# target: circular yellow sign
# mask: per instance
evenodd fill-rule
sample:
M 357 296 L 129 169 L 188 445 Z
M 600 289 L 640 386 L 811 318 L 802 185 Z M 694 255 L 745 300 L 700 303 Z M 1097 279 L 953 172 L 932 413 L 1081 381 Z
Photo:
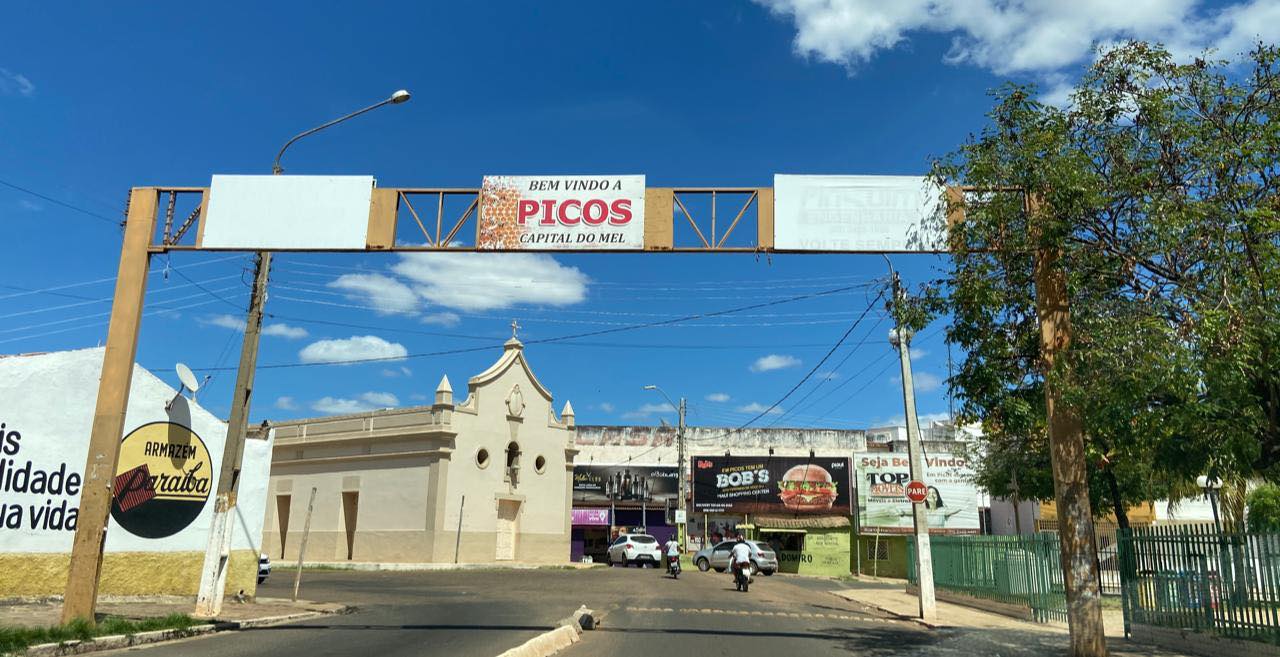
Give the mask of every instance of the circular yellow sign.
M 171 422 L 157 422 L 140 426 L 123 439 L 113 490 L 112 516 L 119 525 L 131 533 L 146 538 L 163 538 L 178 533 L 198 517 L 210 494 L 214 477 L 212 463 L 208 450 L 202 439 L 190 428 Z

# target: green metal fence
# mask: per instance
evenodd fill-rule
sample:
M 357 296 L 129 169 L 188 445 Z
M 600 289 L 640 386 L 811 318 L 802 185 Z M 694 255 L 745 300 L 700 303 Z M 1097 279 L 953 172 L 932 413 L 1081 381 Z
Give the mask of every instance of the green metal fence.
M 1034 620 L 1066 622 L 1067 616 L 1060 561 L 1058 535 L 1045 533 L 1029 536 L 934 536 L 930 539 L 935 585 L 938 589 L 1027 608 Z M 917 564 L 914 541 L 908 540 L 908 580 L 917 584 Z
M 1203 632 L 1228 637 L 1280 644 L 1280 534 L 1251 534 L 1240 531 L 1217 531 L 1211 524 L 1130 529 L 1119 534 L 1118 549 L 1123 586 L 1126 630 L 1134 623 Z

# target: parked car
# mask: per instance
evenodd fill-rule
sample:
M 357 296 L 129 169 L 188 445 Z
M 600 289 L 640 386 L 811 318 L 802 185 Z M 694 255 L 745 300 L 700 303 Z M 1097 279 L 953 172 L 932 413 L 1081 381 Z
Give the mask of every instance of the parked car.
M 661 547 L 653 536 L 646 534 L 628 534 L 620 534 L 608 548 L 608 555 L 609 565 L 620 564 L 627 566 L 634 564 L 641 566 L 656 567 L 663 562 Z
M 730 553 L 736 541 L 724 541 L 713 546 L 702 549 L 695 554 L 693 561 L 700 571 L 705 572 L 713 568 L 718 572 L 725 572 L 729 566 Z M 751 563 L 752 569 L 752 575 L 759 573 L 770 576 L 778 570 L 778 562 L 777 555 L 768 544 L 758 541 L 746 541 L 752 549 Z
M 261 584 L 265 582 L 271 573 L 271 566 L 269 558 L 264 552 L 260 557 L 258 564 L 258 584 Z

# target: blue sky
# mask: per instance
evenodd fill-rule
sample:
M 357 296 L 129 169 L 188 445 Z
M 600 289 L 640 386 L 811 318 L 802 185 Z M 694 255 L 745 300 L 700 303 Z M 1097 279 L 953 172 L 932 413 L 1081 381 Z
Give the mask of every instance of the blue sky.
M 291 174 L 374 174 L 382 186 L 478 186 L 484 174 L 645 174 L 649 185 L 770 185 L 774 173 L 915 174 L 981 127 L 990 89 L 1009 79 L 1040 84 L 1047 99 L 1060 103 L 1096 44 L 1133 36 L 1164 41 L 1181 54 L 1212 46 L 1229 55 L 1280 28 L 1280 4 L 1274 0 L 1210 3 L 1189 0 L 1064 3 L 950 3 L 772 0 L 767 2 L 533 3 L 249 3 L 208 8 L 143 3 L 27 4 L 0 27 L 0 181 L 38 192 L 44 199 L 0 184 L 0 226 L 5 274 L 0 282 L 0 354 L 90 347 L 102 341 L 121 239 L 116 220 L 131 185 L 207 185 L 212 173 L 268 173 L 275 152 L 290 135 L 405 88 L 415 95 L 409 104 L 380 110 L 296 144 L 283 162 Z M 689 398 L 693 425 L 738 425 L 778 399 L 807 373 L 871 303 L 886 266 L 879 256 L 587 255 L 434 259 L 430 256 L 285 254 L 278 256 L 259 363 L 290 366 L 318 353 L 424 353 L 501 343 L 515 318 L 530 341 L 851 286 L 847 292 L 674 327 L 639 330 L 571 343 L 530 346 L 527 357 L 559 403 L 572 400 L 580 423 L 651 423 L 669 415 L 646 383 Z M 154 260 L 138 361 L 169 379 L 176 360 L 200 369 L 235 366 L 240 346 L 233 320 L 247 305 L 250 255 L 182 254 Z M 258 373 L 253 418 L 287 418 L 423 402 L 446 373 L 457 390 L 500 355 L 494 350 L 349 366 L 265 368 Z M 877 305 L 814 378 L 758 425 L 868 427 L 901 418 L 903 406 L 881 303 Z M 946 414 L 947 351 L 941 322 L 920 334 L 915 362 L 921 415 Z M 894 257 L 908 284 L 936 277 L 946 260 L 924 255 Z M 225 416 L 235 373 L 217 370 L 199 402 Z

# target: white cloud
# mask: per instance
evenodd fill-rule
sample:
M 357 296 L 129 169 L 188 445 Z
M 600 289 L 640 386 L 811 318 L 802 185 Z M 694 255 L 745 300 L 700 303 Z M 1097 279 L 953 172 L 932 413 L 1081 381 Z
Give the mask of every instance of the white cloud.
M 307 337 L 309 334 L 306 329 L 289 325 L 284 323 L 274 323 L 263 326 L 262 334 L 268 336 L 283 337 L 289 339 L 299 339 Z
M 402 344 L 389 342 L 377 336 L 367 335 L 341 339 L 330 339 L 316 341 L 299 351 L 299 359 L 304 363 L 345 361 L 358 361 L 372 359 L 398 359 L 407 356 L 407 349 Z
M 668 413 L 675 412 L 676 409 L 670 404 L 665 402 L 658 404 L 645 404 L 634 410 L 623 414 L 622 418 L 633 419 L 640 419 L 647 418 L 655 414 Z
M 410 399 L 416 401 L 426 401 L 432 399 L 425 394 L 419 393 L 413 393 L 410 395 Z
M 407 377 L 412 376 L 412 371 L 409 367 L 401 366 L 398 368 L 387 368 L 382 370 L 381 375 L 388 378 Z
M 598 406 L 601 410 L 607 413 L 613 413 L 616 408 L 613 403 L 605 402 L 601 402 Z
M 946 412 L 917 414 L 919 424 L 923 427 L 930 425 L 934 421 L 950 421 L 950 414 Z M 872 424 L 876 427 L 905 426 L 905 417 L 901 415 L 885 420 L 878 420 Z
M 770 407 L 757 402 L 751 402 L 753 403 L 738 407 L 737 411 L 741 413 L 745 413 L 756 414 L 763 413 Z M 780 407 L 776 407 L 771 410 L 768 410 L 768 414 L 773 415 L 777 415 L 782 413 L 785 411 Z
M 712 402 L 720 403 L 727 402 L 732 398 L 727 393 L 717 392 L 706 395 L 705 400 Z
M 349 299 L 359 303 L 370 303 L 376 312 L 381 315 L 404 314 L 411 314 L 417 311 L 419 304 L 418 296 L 412 288 L 393 277 L 375 273 L 346 274 L 327 284 L 331 288 L 343 290 Z
M 295 399 L 290 396 L 281 396 L 276 399 L 274 406 L 278 409 L 283 410 L 296 410 L 299 408 Z
M 197 322 L 202 325 L 209 325 L 239 331 L 245 330 L 245 319 L 227 314 L 221 314 L 197 319 Z
M 899 0 L 891 3 L 878 0 L 756 0 L 777 16 L 790 19 L 797 30 L 793 46 L 798 55 L 847 66 L 851 71 L 871 61 L 879 52 L 907 47 L 912 37 L 930 34 L 951 38 L 950 49 L 943 59 L 949 64 L 972 64 L 1000 75 L 1031 74 L 1051 83 L 1050 76 L 1090 60 L 1094 47 L 1132 38 L 1163 43 L 1182 58 L 1215 47 L 1221 57 L 1234 58 L 1258 40 L 1273 42 L 1280 38 L 1280 4 L 1272 0 L 1243 0 L 1212 9 L 1202 0 L 1076 0 L 1070 3 L 1059 0 Z
M 33 83 L 26 77 L 20 73 L 12 72 L 0 66 L 0 95 L 13 95 L 25 97 L 30 97 L 34 95 L 35 87 Z
M 313 403 L 310 407 L 315 411 L 328 414 L 345 414 L 365 412 L 399 405 L 399 400 L 394 394 L 385 392 L 367 392 L 359 395 L 357 399 L 336 398 L 327 396 Z
M 801 364 L 801 360 L 789 355 L 769 354 L 758 359 L 748 368 L 754 372 L 765 372 L 788 368 L 797 366 Z
M 913 375 L 913 382 L 915 389 L 919 392 L 930 392 L 938 389 L 943 385 L 943 380 L 936 375 L 926 372 L 918 372 Z
M 28 199 L 19 199 L 18 204 L 21 209 L 31 212 L 38 212 L 44 210 L 43 205 Z
M 815 376 L 817 380 L 826 381 L 839 379 L 842 375 L 837 371 L 826 371 L 822 372 L 817 372 Z
M 910 355 L 912 359 L 921 359 L 927 356 L 929 352 L 921 348 L 915 347 L 914 346 L 910 348 Z
M 393 271 L 410 281 L 421 297 L 439 306 L 466 311 L 484 311 L 508 308 L 520 304 L 562 306 L 578 303 L 586 298 L 588 277 L 577 268 L 564 266 L 547 254 L 428 253 L 401 254 L 401 261 L 392 267 Z
M 421 323 L 449 327 L 454 327 L 461 322 L 459 315 L 451 312 L 439 312 L 424 315 L 421 319 Z

